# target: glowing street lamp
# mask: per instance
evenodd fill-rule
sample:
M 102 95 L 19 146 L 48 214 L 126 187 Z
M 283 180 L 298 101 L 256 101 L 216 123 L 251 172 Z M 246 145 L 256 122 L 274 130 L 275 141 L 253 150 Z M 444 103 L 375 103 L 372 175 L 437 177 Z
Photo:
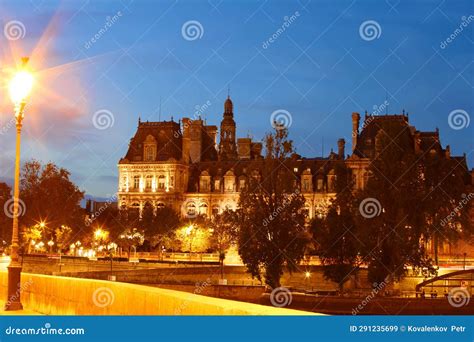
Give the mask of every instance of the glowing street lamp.
M 9 311 L 16 310 L 20 310 L 23 308 L 20 300 L 21 284 L 21 266 L 18 253 L 19 245 L 18 216 L 19 216 L 19 184 L 20 162 L 21 131 L 24 115 L 24 111 L 26 104 L 26 100 L 32 89 L 34 81 L 34 77 L 26 68 L 29 58 L 22 58 L 22 68 L 18 71 L 9 84 L 9 91 L 11 99 L 14 105 L 17 132 L 16 133 L 16 157 L 15 162 L 13 216 L 12 240 L 11 251 L 11 261 L 8 267 L 8 297 L 6 302 L 5 309 Z
M 98 240 L 100 240 L 103 236 L 104 233 L 102 229 L 100 228 L 98 229 L 94 232 L 95 239 L 96 238 Z
M 49 242 L 48 240 L 48 245 L 50 249 L 50 254 L 52 252 L 52 248 L 54 245 L 54 243 L 51 239 Z

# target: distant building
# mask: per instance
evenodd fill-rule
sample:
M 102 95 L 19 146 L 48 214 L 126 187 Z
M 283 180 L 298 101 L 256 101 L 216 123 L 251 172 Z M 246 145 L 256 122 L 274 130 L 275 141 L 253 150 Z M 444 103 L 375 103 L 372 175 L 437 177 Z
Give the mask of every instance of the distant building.
M 369 164 L 376 154 L 378 148 L 384 148 L 377 144 L 380 130 L 387 127 L 397 125 L 401 128 L 407 128 L 399 130 L 412 144 L 414 152 L 420 156 L 428 154 L 436 154 L 440 157 L 452 160 L 453 169 L 452 172 L 458 176 L 463 177 L 466 185 L 466 196 L 474 196 L 474 170 L 470 172 L 467 165 L 466 156 L 452 156 L 449 145 L 443 148 L 439 138 L 439 131 L 430 132 L 418 131 L 414 127 L 409 125 L 409 116 L 404 114 L 398 115 L 365 115 L 364 122 L 360 124 L 360 113 L 352 113 L 352 128 L 353 126 L 352 138 L 353 154 L 345 161 L 352 170 L 356 185 L 359 188 L 363 187 L 367 180 L 368 176 L 368 168 Z M 455 244 L 443 243 L 438 246 L 438 256 L 446 261 L 451 258 L 462 258 L 467 257 L 474 258 L 474 245 L 472 241 L 460 241 Z M 430 240 L 426 247 L 431 254 L 434 254 L 434 245 Z M 471 221 L 474 225 L 474 205 L 471 205 Z M 470 262 L 474 262 L 473 258 Z
M 220 125 L 220 131 L 215 125 L 207 125 L 200 117 L 194 120 L 183 118 L 181 122 L 170 121 L 154 122 L 138 122 L 138 127 L 125 156 L 118 163 L 119 174 L 118 203 L 120 208 L 133 208 L 141 213 L 147 204 L 153 208 L 168 206 L 186 216 L 205 215 L 209 217 L 219 213 L 228 208 L 233 210 L 237 208 L 240 190 L 245 187 L 250 177 L 261 177 L 262 155 L 262 143 L 253 141 L 250 137 L 237 138 L 232 101 L 228 97 L 224 104 L 223 118 Z M 438 130 L 431 132 L 419 131 L 409 124 L 408 115 L 403 114 L 391 115 L 370 115 L 366 114 L 362 123 L 360 113 L 352 113 L 352 153 L 345 157 L 345 139 L 338 139 L 338 153 L 332 152 L 325 158 L 306 158 L 295 155 L 289 163 L 289 167 L 294 173 L 297 186 L 306 199 L 305 208 L 309 217 L 324 216 L 334 194 L 335 177 L 334 166 L 336 162 L 344 161 L 352 173 L 355 189 L 363 189 L 368 181 L 369 164 L 376 154 L 380 130 L 389 125 L 398 125 L 411 143 L 414 152 L 418 154 L 435 153 L 444 158 L 453 159 L 466 177 L 466 184 L 470 184 L 472 176 L 468 169 L 465 156 L 451 156 L 450 146 L 442 147 Z
M 89 222 L 97 217 L 104 211 L 108 208 L 113 209 L 117 209 L 118 207 L 115 196 L 106 201 L 98 201 L 91 199 L 87 199 L 86 204 L 85 211 L 86 209 L 86 222 Z

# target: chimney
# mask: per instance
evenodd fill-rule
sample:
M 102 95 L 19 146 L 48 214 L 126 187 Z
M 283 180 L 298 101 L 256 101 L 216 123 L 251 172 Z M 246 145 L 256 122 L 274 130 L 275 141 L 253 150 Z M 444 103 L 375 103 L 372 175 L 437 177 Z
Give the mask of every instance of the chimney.
M 338 140 L 338 155 L 339 159 L 343 160 L 345 157 L 345 140 L 341 138 L 341 139 Z
M 251 139 L 249 138 L 240 138 L 237 140 L 238 150 L 238 155 L 239 159 L 250 159 L 251 153 Z
M 259 159 L 263 156 L 261 156 L 262 148 L 262 143 L 258 142 L 252 142 L 251 147 L 251 149 L 252 159 Z
M 357 145 L 359 130 L 360 118 L 360 114 L 356 112 L 353 112 L 352 115 L 352 151 L 354 152 L 355 149 Z
M 183 118 L 182 121 L 182 136 L 183 134 L 182 141 L 182 158 L 185 163 L 189 163 L 190 149 L 190 130 L 191 120 L 188 118 Z
M 192 163 L 201 162 L 202 146 L 202 138 L 203 124 L 203 120 L 198 119 L 191 121 L 189 129 L 190 133 L 189 132 L 190 138 L 189 153 L 190 159 Z
M 445 151 L 445 155 L 447 159 L 450 159 L 451 156 L 450 145 L 447 145 Z
M 212 141 L 213 147 L 217 149 L 217 126 L 213 126 L 204 126 L 206 133 Z

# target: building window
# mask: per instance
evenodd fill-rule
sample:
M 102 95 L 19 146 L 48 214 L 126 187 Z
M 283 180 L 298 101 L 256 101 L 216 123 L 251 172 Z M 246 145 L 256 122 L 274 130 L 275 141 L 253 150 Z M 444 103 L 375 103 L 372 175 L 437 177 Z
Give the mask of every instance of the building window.
M 308 179 L 305 179 L 303 182 L 303 191 L 307 192 L 310 191 L 310 183 Z
M 199 214 L 202 215 L 206 215 L 207 217 L 207 212 L 208 208 L 207 204 L 204 203 L 200 205 L 199 210 Z
M 163 190 L 165 189 L 165 178 L 162 174 L 160 177 L 159 175 L 158 182 L 158 189 Z
M 157 146 L 155 138 L 151 135 L 148 135 L 145 140 L 144 143 L 143 147 L 144 155 L 144 161 L 154 161 L 156 158 L 156 148 Z
M 235 190 L 236 185 L 236 181 L 234 173 L 230 170 L 225 174 L 224 179 L 224 188 L 225 192 L 234 192 Z
M 219 206 L 213 206 L 212 211 L 212 215 L 215 216 L 219 214 Z
M 188 217 L 192 217 L 196 216 L 196 205 L 192 202 L 191 202 L 187 204 L 186 209 L 186 213 Z
M 145 149 L 145 161 L 153 161 L 154 159 L 154 147 L 152 146 L 146 146 Z
M 323 179 L 319 178 L 321 179 L 317 179 L 317 189 L 318 191 L 322 191 L 323 189 Z
M 218 179 L 214 181 L 214 191 L 219 192 L 220 192 L 220 179 L 219 181 Z
M 140 176 L 134 176 L 134 187 L 135 189 L 139 189 L 140 185 Z
M 242 191 L 245 187 L 245 179 L 240 179 L 239 182 L 239 190 Z
M 201 192 L 208 192 L 209 190 L 209 183 L 207 179 L 202 179 L 204 180 L 201 180 L 200 188 Z
M 152 177 L 153 176 L 149 175 L 147 176 L 146 177 L 146 182 L 145 184 L 147 185 L 145 185 L 147 189 L 151 189 L 152 185 Z

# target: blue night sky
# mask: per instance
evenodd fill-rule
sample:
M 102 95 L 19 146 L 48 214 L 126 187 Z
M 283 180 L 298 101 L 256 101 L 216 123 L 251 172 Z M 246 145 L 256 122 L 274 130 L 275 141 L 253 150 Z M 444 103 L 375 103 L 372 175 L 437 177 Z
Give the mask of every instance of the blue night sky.
M 275 110 L 286 110 L 291 116 L 290 134 L 299 154 L 308 157 L 327 155 L 340 136 L 346 139 L 346 154 L 351 151 L 351 113 L 370 111 L 388 101 L 388 113 L 401 113 L 403 109 L 410 113 L 410 122 L 420 130 L 433 131 L 439 126 L 442 144 L 449 144 L 454 155 L 467 153 L 470 168 L 474 163 L 473 122 L 468 126 L 466 120 L 459 129 L 452 129 L 447 118 L 452 111 L 462 110 L 465 119 L 473 119 L 474 49 L 474 13 L 472 1 L 321 1 L 317 0 L 281 1 L 129 1 L 96 1 L 0 0 L 0 77 L 5 80 L 13 62 L 23 55 L 31 56 L 31 67 L 38 72 L 38 82 L 28 105 L 24 125 L 22 161 L 32 158 L 56 163 L 71 171 L 73 180 L 87 193 L 96 196 L 111 196 L 117 189 L 117 162 L 125 155 L 129 140 L 134 134 L 139 116 L 144 120 L 158 120 L 161 96 L 162 119 L 193 117 L 197 108 L 207 107 L 202 113 L 208 124 L 219 125 L 229 85 L 239 136 L 251 135 L 259 141 L 271 128 L 270 117 Z M 0 90 L 0 178 L 10 180 L 13 176 L 14 148 L 14 129 L 11 124 L 11 107 L 3 81 Z M 368 20 L 376 21 L 375 36 L 360 34 L 360 26 Z M 99 126 L 93 116 L 98 111 L 113 118 L 113 125 Z M 183 34 L 183 24 L 197 20 L 197 36 Z M 454 33 L 462 25 L 463 32 Z

